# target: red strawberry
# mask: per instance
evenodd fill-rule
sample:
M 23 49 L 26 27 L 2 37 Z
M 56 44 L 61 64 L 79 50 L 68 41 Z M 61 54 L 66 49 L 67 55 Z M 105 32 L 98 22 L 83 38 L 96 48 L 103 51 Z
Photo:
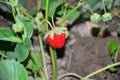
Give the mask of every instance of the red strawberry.
M 53 38 L 52 40 L 49 34 L 48 37 L 46 39 L 47 41 L 52 47 L 57 48 L 62 48 L 64 46 L 66 35 L 65 37 L 65 33 L 63 33 L 59 35 L 55 33 Z
M 46 40 L 52 47 L 57 48 L 58 48 L 58 49 L 63 47 L 64 46 L 67 35 L 67 28 L 63 27 L 58 27 L 54 28 L 54 29 L 49 31 L 45 36 Z

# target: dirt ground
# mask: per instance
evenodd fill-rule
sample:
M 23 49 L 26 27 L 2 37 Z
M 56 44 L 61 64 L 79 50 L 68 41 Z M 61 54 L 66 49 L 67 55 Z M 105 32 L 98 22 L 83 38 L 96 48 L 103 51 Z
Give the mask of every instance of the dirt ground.
M 74 72 L 77 73 L 82 76 L 85 76 L 95 71 L 108 65 L 112 63 L 112 60 L 108 51 L 108 44 L 110 40 L 118 40 L 116 41 L 120 42 L 119 39 L 112 37 L 102 38 L 96 37 L 98 38 L 94 37 L 89 37 L 81 38 L 80 36 L 76 36 L 76 40 L 74 44 L 69 47 L 72 49 L 72 53 L 71 64 L 68 71 L 70 72 Z M 111 73 L 111 72 L 107 70 L 108 71 L 101 72 L 101 73 L 94 76 L 92 78 L 96 80 L 116 80 L 120 79 L 119 72 L 119 68 L 118 71 L 114 73 Z M 75 79 L 69 79 L 72 80 L 77 80 Z

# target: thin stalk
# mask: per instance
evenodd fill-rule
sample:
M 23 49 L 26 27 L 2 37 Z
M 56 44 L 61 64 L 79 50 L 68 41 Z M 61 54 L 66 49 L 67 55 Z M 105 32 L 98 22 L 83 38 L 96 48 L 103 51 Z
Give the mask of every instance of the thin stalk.
M 21 6 L 16 8 L 18 9 L 16 10 L 19 10 L 23 13 L 28 17 L 33 20 L 35 19 L 25 11 L 24 10 Z M 12 13 L 15 20 L 15 10 L 13 6 L 11 6 L 13 5 L 8 2 L 0 1 L 1 2 L 5 3 L 10 5 L 12 9 Z M 10 2 L 12 1 L 10 0 L 9 0 Z M 19 15 L 19 12 L 18 13 Z
M 107 13 L 105 5 L 104 0 L 102 0 L 103 8 L 105 13 Z
M 81 3 L 79 2 L 77 6 L 67 15 L 65 16 L 61 23 L 63 27 L 64 22 L 66 21 L 69 16 L 71 16 L 72 13 L 84 4 L 85 4 L 85 2 Z
M 100 26 L 100 32 L 97 34 L 100 36 L 102 36 L 105 30 L 105 27 L 104 26 Z
M 115 53 L 114 62 L 115 64 L 117 62 L 118 52 L 120 48 L 120 45 Z
M 48 18 L 48 10 L 49 4 L 49 0 L 46 0 L 46 4 L 45 15 L 45 19 L 47 22 Z M 50 30 L 48 28 L 48 24 L 46 22 L 46 31 Z
M 21 7 L 18 9 L 28 17 L 33 20 L 35 19 L 30 15 Z
M 17 22 L 15 16 L 15 9 L 13 5 L 10 5 L 12 9 L 12 13 L 15 21 Z M 10 1 L 11 4 L 12 2 L 12 0 L 8 0 Z
M 17 14 L 21 14 L 20 13 L 18 9 L 17 7 L 16 10 Z M 14 1 L 18 4 L 16 5 L 20 5 L 17 3 L 19 3 L 18 0 L 16 0 Z
M 57 61 L 56 50 L 54 49 L 50 46 L 49 46 L 51 58 L 52 60 L 51 59 L 52 63 L 52 80 L 57 80 L 58 73 L 57 68 Z
M 40 47 L 41 52 L 42 56 L 43 66 L 45 73 L 47 79 L 48 79 L 48 75 L 47 70 L 45 57 L 43 45 L 42 39 L 40 35 L 38 35 L 38 36 Z
M 52 76 L 52 80 L 57 80 L 57 60 L 55 48 L 54 50 L 50 45 L 49 48 L 51 57 L 52 65 L 52 71 L 53 75 Z M 48 12 L 49 0 L 46 0 L 46 4 L 45 15 L 45 21 L 48 21 Z M 48 31 L 49 30 L 48 25 L 46 22 L 46 31 Z M 51 27 L 52 29 L 52 26 Z
M 67 73 L 63 75 L 58 78 L 58 80 L 59 80 L 67 76 L 73 76 L 80 79 L 80 80 L 83 79 L 81 76 L 75 73 Z
M 54 15 L 52 15 L 52 24 L 54 28 L 55 26 L 54 19 Z
M 94 72 L 92 73 L 91 73 L 83 78 L 83 80 L 86 80 L 91 77 L 101 72 L 110 68 L 111 67 L 112 67 L 120 65 L 120 62 L 116 63 L 115 63 L 107 66 Z
M 48 24 L 49 24 L 50 28 L 53 29 L 53 27 L 49 21 L 48 20 L 45 20 L 41 21 L 41 23 L 42 25 L 44 21 L 45 22 Z

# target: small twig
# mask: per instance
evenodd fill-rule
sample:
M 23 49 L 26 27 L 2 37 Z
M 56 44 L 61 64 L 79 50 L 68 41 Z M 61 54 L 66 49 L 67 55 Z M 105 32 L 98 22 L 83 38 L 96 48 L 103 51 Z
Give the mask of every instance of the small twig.
M 58 78 L 58 80 L 62 80 L 61 79 L 67 76 L 73 76 L 80 79 L 83 79 L 81 76 L 75 73 L 67 73 L 63 75 Z
M 110 68 L 116 66 L 120 65 L 120 62 L 116 63 L 115 63 L 107 66 L 96 71 L 92 73 L 91 73 L 83 78 L 83 80 L 86 80 L 91 77 L 97 74 Z

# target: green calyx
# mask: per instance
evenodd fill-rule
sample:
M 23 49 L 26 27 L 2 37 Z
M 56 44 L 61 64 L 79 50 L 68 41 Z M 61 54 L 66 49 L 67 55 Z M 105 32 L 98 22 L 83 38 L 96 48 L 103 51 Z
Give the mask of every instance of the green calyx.
M 112 17 L 111 13 L 106 13 L 102 15 L 102 19 L 104 22 L 108 21 L 112 19 Z
M 64 33 L 66 34 L 66 39 L 67 37 L 69 33 L 70 32 L 68 32 L 66 27 L 56 27 L 54 28 L 45 34 L 45 40 L 49 34 L 52 40 L 54 36 L 54 34 L 62 35 L 60 34 Z
M 97 13 L 95 13 L 91 15 L 90 18 L 92 22 L 97 24 L 98 23 L 101 21 L 101 15 Z

